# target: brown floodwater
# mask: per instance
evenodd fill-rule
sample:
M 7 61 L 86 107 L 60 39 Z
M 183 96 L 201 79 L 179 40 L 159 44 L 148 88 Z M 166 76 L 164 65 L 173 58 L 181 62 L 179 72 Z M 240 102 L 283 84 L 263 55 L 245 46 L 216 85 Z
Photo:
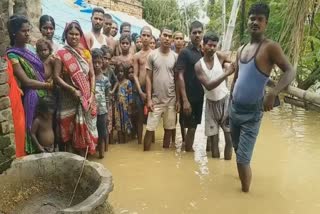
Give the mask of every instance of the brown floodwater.
M 208 213 L 247 214 L 315 214 L 320 213 L 320 114 L 285 105 L 276 109 L 269 113 L 265 113 L 252 160 L 253 179 L 250 193 L 241 193 L 234 155 L 232 161 L 225 161 L 221 159 L 212 159 L 209 153 L 205 151 L 206 140 L 202 124 L 196 134 L 194 153 L 188 153 L 181 151 L 181 138 L 178 131 L 176 148 L 162 150 L 162 132 L 160 128 L 156 136 L 156 144 L 152 144 L 152 150 L 148 152 L 142 152 L 142 146 L 134 142 L 123 144 L 110 145 L 105 158 L 99 162 L 103 164 L 112 172 L 114 181 L 114 190 L 108 198 L 116 213 L 125 214 L 160 214 L 165 213 L 172 214 L 195 213 L 204 214 Z M 222 134 L 220 146 L 223 150 L 224 140 Z

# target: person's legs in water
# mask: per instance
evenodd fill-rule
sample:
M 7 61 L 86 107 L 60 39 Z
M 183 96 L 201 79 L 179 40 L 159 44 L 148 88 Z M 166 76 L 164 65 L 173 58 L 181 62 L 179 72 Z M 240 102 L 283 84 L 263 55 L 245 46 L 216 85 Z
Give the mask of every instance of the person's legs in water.
M 154 130 L 152 137 L 152 143 L 155 143 L 155 132 Z
M 149 131 L 147 129 L 144 137 L 144 151 L 149 151 L 151 147 L 151 145 L 152 139 L 154 135 L 154 131 Z
M 182 141 L 183 142 L 185 142 L 185 139 L 186 131 L 182 124 L 180 124 L 181 131 Z
M 149 151 L 151 146 L 151 142 L 154 141 L 155 131 L 161 118 L 164 108 L 161 106 L 154 106 L 154 111 L 148 113 L 147 123 L 145 136 L 144 139 L 144 151 Z
M 104 158 L 104 149 L 105 143 L 103 138 L 98 138 L 98 143 L 99 157 L 100 159 Z
M 143 131 L 144 115 L 143 108 L 139 109 L 138 108 L 137 124 L 137 130 L 138 144 L 142 144 L 142 137 Z
M 256 142 L 256 138 L 258 134 L 261 122 L 262 115 L 263 115 L 262 111 L 255 111 L 243 113 L 237 112 L 236 108 L 240 109 L 242 108 L 235 106 L 237 105 L 232 104 L 230 114 L 230 125 L 232 141 L 233 146 L 235 150 L 237 163 L 237 167 L 239 176 L 241 183 L 243 193 L 244 192 L 249 192 L 251 182 L 252 178 L 252 174 L 250 166 L 250 162 L 253 154 L 254 146 Z
M 232 158 L 232 144 L 231 133 L 229 132 L 224 132 L 225 142 L 224 157 L 225 160 L 231 160 Z
M 163 145 L 163 148 L 169 148 L 170 146 L 170 141 L 172 137 L 173 134 L 172 134 L 174 130 L 164 129 Z
M 243 193 L 244 192 L 249 192 L 252 176 L 251 168 L 249 164 L 245 164 L 237 163 L 237 167 L 239 176 L 241 183 Z
M 175 131 L 176 123 L 176 113 L 175 106 L 168 106 L 164 108 L 163 119 L 164 136 L 163 141 L 163 148 L 169 148 L 170 146 L 170 142 L 172 138 L 173 132 Z
M 176 135 L 176 129 L 173 129 L 172 131 L 172 135 L 171 139 L 172 145 L 175 145 Z
M 186 147 L 186 152 L 193 152 L 193 145 L 195 133 L 196 132 L 196 128 L 188 128 L 185 141 Z
M 211 151 L 211 141 L 210 137 L 207 137 L 207 140 L 206 151 L 209 152 Z
M 212 158 L 220 158 L 219 145 L 219 134 L 212 136 L 209 137 L 211 144 Z

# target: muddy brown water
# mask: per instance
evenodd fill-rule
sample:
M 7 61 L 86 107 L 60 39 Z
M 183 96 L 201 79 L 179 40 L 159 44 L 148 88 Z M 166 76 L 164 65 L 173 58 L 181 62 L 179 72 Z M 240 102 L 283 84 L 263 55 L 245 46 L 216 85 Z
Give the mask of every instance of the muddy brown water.
M 152 144 L 152 152 L 142 152 L 142 146 L 135 142 L 119 145 L 110 145 L 109 151 L 103 160 L 97 161 L 103 164 L 112 172 L 115 186 L 108 199 L 117 214 L 159 214 L 166 213 L 171 214 L 196 213 L 203 214 L 210 213 L 271 214 L 277 213 L 286 214 L 315 214 L 320 212 L 320 114 L 285 105 L 265 114 L 263 119 L 252 162 L 253 178 L 251 192 L 247 194 L 241 192 L 234 157 L 230 162 L 222 159 L 213 159 L 205 151 L 206 140 L 202 124 L 196 133 L 195 148 L 195 153 L 185 153 L 179 149 L 181 138 L 178 130 L 177 143 L 178 149 L 174 148 L 163 150 L 161 142 L 163 132 L 160 128 L 156 135 L 156 144 Z M 224 143 L 221 135 L 221 150 Z

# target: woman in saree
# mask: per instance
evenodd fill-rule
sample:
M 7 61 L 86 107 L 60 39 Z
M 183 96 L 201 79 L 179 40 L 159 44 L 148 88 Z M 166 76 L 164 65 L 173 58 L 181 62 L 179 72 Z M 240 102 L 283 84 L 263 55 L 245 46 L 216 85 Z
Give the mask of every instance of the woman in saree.
M 23 16 L 14 15 L 10 17 L 7 25 L 10 38 L 10 43 L 11 47 L 7 51 L 7 56 L 12 64 L 13 72 L 22 90 L 23 96 L 23 102 L 25 121 L 25 145 L 21 142 L 16 142 L 17 147 L 16 149 L 19 154 L 23 155 L 23 146 L 27 154 L 37 153 L 37 147 L 32 143 L 31 132 L 32 123 L 35 116 L 38 99 L 46 96 L 47 90 L 52 88 L 52 84 L 44 82 L 44 66 L 32 47 L 28 43 L 30 40 L 30 22 Z M 14 118 L 18 115 L 14 113 Z M 17 100 L 19 97 L 18 92 L 17 94 Z M 16 124 L 15 120 L 13 124 Z M 13 119 L 17 120 L 18 118 Z
M 55 80 L 61 89 L 60 94 L 60 100 L 58 108 L 58 134 L 65 150 L 70 151 L 70 146 L 81 155 L 84 155 L 84 151 L 88 148 L 89 154 L 94 154 L 98 136 L 97 134 L 96 121 L 96 106 L 94 101 L 95 83 L 95 79 L 90 52 L 85 43 L 83 31 L 77 21 L 73 21 L 66 25 L 63 35 L 63 39 L 65 43 L 64 47 L 57 51 L 57 58 L 55 63 L 54 76 Z

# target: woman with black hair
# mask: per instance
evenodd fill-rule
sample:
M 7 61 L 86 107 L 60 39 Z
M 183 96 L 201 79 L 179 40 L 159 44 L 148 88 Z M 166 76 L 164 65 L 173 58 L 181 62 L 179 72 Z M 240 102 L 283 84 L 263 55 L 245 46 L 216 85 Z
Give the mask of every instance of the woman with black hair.
M 55 62 L 54 77 L 61 90 L 59 106 L 57 111 L 59 128 L 58 129 L 58 134 L 64 150 L 70 151 L 71 147 L 81 155 L 84 155 L 84 151 L 88 148 L 89 154 L 94 154 L 98 136 L 96 124 L 96 106 L 94 96 L 95 98 L 95 78 L 90 51 L 86 45 L 83 32 L 78 21 L 72 21 L 66 25 L 63 35 L 64 47 L 57 51 L 57 59 Z
M 30 23 L 26 17 L 17 15 L 10 16 L 7 26 L 10 38 L 10 44 L 12 47 L 7 50 L 7 55 L 13 67 L 13 73 L 17 80 L 23 92 L 23 102 L 25 114 L 26 126 L 26 144 L 25 149 L 28 154 L 35 153 L 37 148 L 32 144 L 31 134 L 31 130 L 32 124 L 35 114 L 36 107 L 38 102 L 39 98 L 47 95 L 47 90 L 52 88 L 52 83 L 46 83 L 44 76 L 44 67 L 42 61 L 40 60 L 32 46 L 28 44 L 30 40 Z
M 52 48 L 54 53 L 60 48 L 63 47 L 58 43 L 57 43 L 54 41 L 53 40 L 55 29 L 55 23 L 54 18 L 48 15 L 43 15 L 40 17 L 39 24 L 39 28 L 41 33 L 43 37 L 44 38 L 50 41 L 51 43 Z

